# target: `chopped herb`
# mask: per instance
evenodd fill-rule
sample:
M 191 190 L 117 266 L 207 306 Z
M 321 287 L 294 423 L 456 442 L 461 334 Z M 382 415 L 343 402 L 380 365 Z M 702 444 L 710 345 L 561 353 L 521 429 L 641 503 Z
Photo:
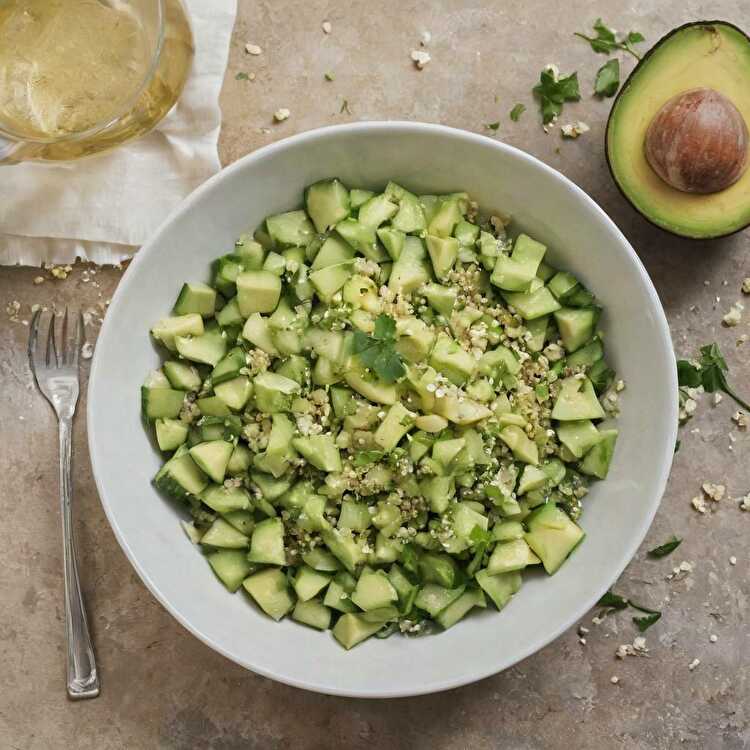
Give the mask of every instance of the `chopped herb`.
M 418 568 L 418 555 L 415 547 L 412 543 L 402 546 L 401 555 L 401 562 L 405 570 L 406 570 L 416 576 L 419 573 Z
M 662 617 L 661 612 L 654 612 L 643 617 L 634 617 L 632 618 L 637 627 L 640 632 L 644 632 L 654 624 Z
M 236 74 L 235 79 L 238 80 L 250 80 L 249 76 L 246 72 L 242 71 Z
M 344 113 L 351 114 L 351 109 L 350 111 L 348 100 L 344 99 L 341 106 L 340 111 L 340 113 Z
M 486 545 L 492 542 L 493 536 L 491 532 L 483 529 L 480 525 L 476 525 L 470 533 L 469 540 L 472 546 L 476 546 L 482 544 Z
M 509 115 L 511 120 L 514 122 L 518 121 L 523 113 L 526 109 L 525 105 L 517 102 L 511 110 Z
M 656 610 L 654 610 L 635 603 L 631 600 L 628 600 L 629 606 L 639 611 L 649 614 L 661 614 Z
M 674 536 L 667 542 L 648 551 L 648 556 L 656 558 L 661 558 L 666 556 L 673 552 L 682 542 L 682 540 Z
M 711 393 L 718 391 L 722 391 L 729 396 L 744 409 L 750 411 L 750 405 L 734 393 L 728 384 L 725 375 L 728 371 L 728 367 L 717 345 L 713 343 L 700 348 L 701 355 L 697 365 L 685 360 L 677 360 L 678 383 L 680 387 L 695 387 L 702 386 L 706 392 Z
M 629 601 L 611 591 L 607 591 L 600 599 L 597 603 L 598 606 L 606 607 L 619 610 L 627 608 Z
M 384 454 L 383 452 L 375 450 L 369 450 L 367 451 L 360 451 L 356 453 L 353 463 L 355 467 L 360 467 L 378 462 L 383 458 Z
M 499 129 L 500 125 L 499 121 L 497 122 L 489 123 L 485 125 L 486 128 L 493 131 L 497 131 Z
M 601 97 L 612 97 L 617 91 L 620 84 L 620 74 L 619 61 L 613 58 L 609 60 L 597 71 L 594 90 L 595 94 Z
M 375 637 L 381 639 L 387 638 L 397 631 L 398 631 L 399 627 L 398 621 L 392 621 L 385 625 L 379 630 L 375 633 Z
M 359 355 L 360 359 L 365 366 L 373 369 L 378 377 L 386 383 L 393 383 L 406 373 L 401 355 L 394 348 L 396 340 L 395 335 L 396 325 L 394 320 L 385 314 L 380 314 L 376 320 L 373 335 L 369 336 L 361 331 L 355 331 L 353 341 L 353 352 Z
M 543 124 L 547 124 L 560 115 L 564 102 L 580 100 L 579 84 L 576 72 L 564 77 L 557 77 L 554 70 L 547 67 L 540 73 L 540 83 L 533 88 L 533 92 L 539 98 Z
M 596 36 L 592 37 L 576 31 L 573 35 L 588 41 L 594 53 L 609 54 L 615 50 L 619 50 L 626 51 L 640 61 L 641 57 L 635 50 L 632 45 L 645 41 L 645 37 L 639 32 L 632 31 L 625 35 L 617 39 L 615 32 L 606 26 L 601 18 L 598 18 L 593 26 Z
M 324 75 L 325 80 L 331 82 L 335 80 L 335 76 L 333 72 L 325 72 Z
M 681 444 L 681 440 L 677 439 L 675 443 L 674 453 L 676 453 L 680 450 Z

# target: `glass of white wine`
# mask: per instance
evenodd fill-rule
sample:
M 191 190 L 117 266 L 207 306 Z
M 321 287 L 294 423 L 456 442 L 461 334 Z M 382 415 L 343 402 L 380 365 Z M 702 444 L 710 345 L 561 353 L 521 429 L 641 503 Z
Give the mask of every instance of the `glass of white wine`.
M 105 150 L 149 131 L 165 116 L 178 99 L 190 69 L 194 49 L 190 24 L 181 0 L 0 0 L 0 165 L 32 160 L 52 161 L 76 159 Z

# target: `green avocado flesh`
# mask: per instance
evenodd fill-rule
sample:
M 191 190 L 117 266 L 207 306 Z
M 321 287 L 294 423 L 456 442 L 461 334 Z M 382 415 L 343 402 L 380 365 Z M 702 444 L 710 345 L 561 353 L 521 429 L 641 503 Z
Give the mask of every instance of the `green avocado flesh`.
M 742 31 L 727 23 L 711 21 L 692 23 L 675 30 L 663 38 L 643 59 L 634 70 L 619 93 L 609 117 L 606 138 L 607 157 L 613 178 L 625 196 L 640 213 L 651 222 L 672 233 L 691 238 L 712 238 L 732 233 L 750 225 L 750 169 L 746 171 L 734 184 L 721 191 L 705 194 L 683 192 L 664 182 L 651 167 L 646 158 L 644 145 L 647 130 L 654 116 L 668 100 L 690 89 L 709 88 L 722 94 L 732 102 L 750 128 L 750 40 Z
M 619 382 L 614 386 L 598 324 L 602 308 L 580 278 L 548 264 L 546 244 L 481 216 L 467 194 L 419 195 L 391 181 L 378 192 L 348 187 L 336 178 L 309 185 L 300 208 L 269 216 L 252 236 L 244 235 L 214 264 L 211 283 L 184 282 L 171 315 L 158 321 L 150 332 L 165 354 L 162 367 L 149 374 L 141 388 L 142 413 L 165 462 L 153 480 L 158 490 L 182 503 L 193 518 L 184 528 L 228 593 L 242 596 L 275 621 L 285 617 L 330 635 L 347 650 L 370 638 L 448 629 L 479 607 L 506 608 L 523 583 L 523 570 L 535 566 L 553 575 L 585 536 L 578 523 L 589 484 L 608 477 L 618 433 L 609 423 L 616 416 Z

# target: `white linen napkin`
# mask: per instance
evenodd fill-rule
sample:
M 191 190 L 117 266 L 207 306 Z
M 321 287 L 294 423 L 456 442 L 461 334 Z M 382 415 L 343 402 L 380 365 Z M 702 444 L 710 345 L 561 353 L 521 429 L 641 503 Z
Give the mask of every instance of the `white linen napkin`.
M 220 169 L 217 147 L 221 118 L 218 99 L 227 64 L 229 44 L 236 14 L 236 0 L 183 0 L 192 22 L 195 50 L 192 69 L 181 97 L 167 116 L 148 134 L 105 153 L 77 161 L 50 164 L 30 163 L 0 167 L 0 264 L 13 264 L 72 263 L 77 257 L 102 264 L 118 262 L 131 256 L 187 194 Z

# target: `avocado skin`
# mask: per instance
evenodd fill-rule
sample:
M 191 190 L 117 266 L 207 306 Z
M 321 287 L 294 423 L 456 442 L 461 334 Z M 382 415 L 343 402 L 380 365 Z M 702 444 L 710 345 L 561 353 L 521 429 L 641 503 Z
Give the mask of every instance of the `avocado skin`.
M 723 20 L 714 19 L 689 22 L 676 27 L 660 38 L 644 55 L 632 71 L 616 95 L 610 110 L 604 135 L 604 148 L 607 165 L 613 182 L 622 196 L 640 216 L 653 226 L 663 231 L 686 240 L 697 242 L 725 238 L 743 231 L 750 226 L 750 222 L 729 231 L 702 237 L 695 237 L 668 230 L 641 212 L 630 197 L 621 186 L 617 179 L 611 162 L 609 150 L 607 146 L 610 127 L 612 122 L 612 116 L 622 95 L 628 90 L 636 73 L 644 66 L 648 64 L 652 56 L 661 46 L 675 35 L 689 28 L 700 26 L 710 27 L 715 26 L 723 26 L 732 29 L 742 35 L 750 47 L 750 37 L 745 31 L 734 24 Z

